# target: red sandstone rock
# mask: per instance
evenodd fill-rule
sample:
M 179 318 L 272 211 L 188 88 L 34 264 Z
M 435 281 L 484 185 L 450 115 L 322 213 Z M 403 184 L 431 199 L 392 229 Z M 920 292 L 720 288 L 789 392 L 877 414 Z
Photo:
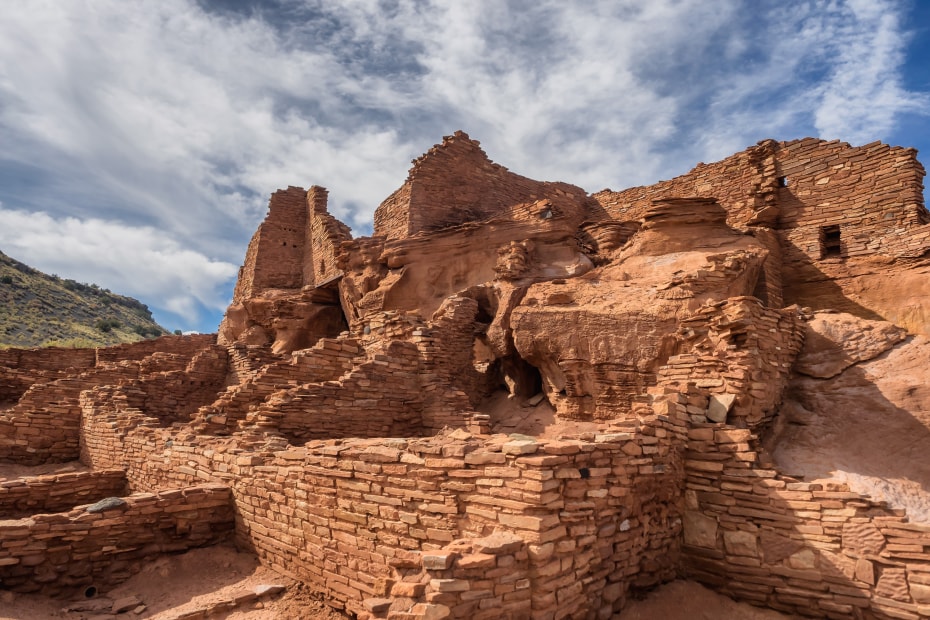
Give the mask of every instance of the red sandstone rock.
M 271 196 L 269 211 L 249 245 L 233 299 L 216 337 L 169 339 L 96 351 L 0 351 L 0 459 L 23 465 L 79 459 L 95 472 L 0 482 L 0 587 L 54 593 L 96 582 L 102 588 L 125 580 L 143 559 L 234 536 L 269 567 L 321 590 L 330 603 L 364 619 L 611 617 L 635 593 L 683 574 L 742 600 L 814 617 L 930 617 L 930 530 L 927 521 L 929 424 L 926 406 L 927 329 L 929 221 L 920 190 L 923 171 L 912 150 L 814 140 L 764 141 L 735 156 L 650 187 L 589 195 L 573 185 L 525 179 L 490 161 L 475 141 L 458 131 L 415 161 L 406 182 L 377 208 L 373 237 L 356 239 L 326 210 L 327 190 L 290 187 Z M 135 492 L 120 511 L 39 514 L 114 495 L 115 470 Z M 250 590 L 214 604 L 216 614 L 259 596 Z

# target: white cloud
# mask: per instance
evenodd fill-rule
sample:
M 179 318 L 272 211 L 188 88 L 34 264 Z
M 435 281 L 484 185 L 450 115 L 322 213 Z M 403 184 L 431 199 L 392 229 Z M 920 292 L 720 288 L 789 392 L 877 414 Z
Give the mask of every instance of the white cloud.
M 183 248 L 163 231 L 148 227 L 135 227 L 101 219 L 55 218 L 47 214 L 6 209 L 0 206 L 0 245 L 7 254 L 40 270 L 63 277 L 92 282 L 120 293 L 154 302 L 161 308 L 193 323 L 203 311 L 223 311 L 227 302 L 223 287 L 237 274 L 237 267 L 230 263 L 210 259 L 195 251 Z
M 208 264 L 238 265 L 272 190 L 289 185 L 321 184 L 330 189 L 331 209 L 355 229 L 365 231 L 376 205 L 403 181 L 411 159 L 457 128 L 481 140 L 492 158 L 529 177 L 573 182 L 591 191 L 647 183 L 685 171 L 694 163 L 723 157 L 765 137 L 785 139 L 815 134 L 862 143 L 887 136 L 901 111 L 914 111 L 927 103 L 926 94 L 907 92 L 901 84 L 903 3 L 890 0 L 718 0 L 601 0 L 579 3 L 550 0 L 399 0 L 395 2 L 290 0 L 288 15 L 212 13 L 191 0 L 75 0 L 67 2 L 27 0 L 5 4 L 0 34 L 0 195 L 9 209 L 43 211 L 55 221 L 101 222 L 130 231 L 154 231 L 159 243 L 174 243 L 173 257 L 189 251 Z M 104 266 L 89 260 L 100 225 L 70 243 L 74 277 L 92 281 Z M 203 302 L 192 292 L 171 298 L 170 307 L 187 312 Z M 203 285 L 221 290 L 223 274 L 203 267 Z M 105 285 L 128 293 L 134 281 L 114 279 Z M 28 247 L 49 247 L 37 230 Z M 170 303 L 142 294 L 151 306 Z M 179 262 L 163 261 L 158 269 L 169 269 Z
M 836 59 L 833 65 L 833 72 L 823 89 L 820 103 L 815 112 L 815 123 L 822 136 L 863 143 L 888 134 L 892 130 L 896 115 L 905 111 L 920 111 L 930 104 L 928 95 L 906 92 L 901 85 L 901 77 L 898 69 L 903 62 L 905 38 L 902 33 L 894 3 L 880 0 L 849 0 L 845 16 L 849 25 L 835 40 Z

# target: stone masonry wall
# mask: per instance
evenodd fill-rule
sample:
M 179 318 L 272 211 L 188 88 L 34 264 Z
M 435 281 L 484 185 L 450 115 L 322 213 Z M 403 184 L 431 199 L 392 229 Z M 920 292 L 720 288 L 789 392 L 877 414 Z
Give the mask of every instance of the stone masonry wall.
M 921 255 L 930 243 L 930 228 L 925 225 L 930 220 L 923 204 L 922 190 L 923 166 L 916 160 L 916 150 L 890 146 L 876 142 L 855 148 L 838 141 L 825 142 L 809 138 L 781 144 L 776 155 L 778 174 L 785 185 L 777 190 L 788 262 L 803 260 L 799 252 L 810 262 L 824 259 L 822 227 L 831 225 L 840 226 L 840 248 L 836 256 L 849 257 L 879 253 L 898 256 Z
M 844 483 L 816 484 L 801 482 L 759 464 L 758 439 L 750 430 L 723 425 L 696 425 L 690 431 L 685 465 L 686 479 L 683 558 L 685 574 L 734 597 L 790 613 L 839 619 L 864 617 L 914 619 L 930 617 L 930 525 L 910 524 L 902 512 L 889 509 L 886 504 L 850 491 Z
M 166 354 L 183 356 L 189 359 L 201 350 L 216 343 L 216 334 L 194 334 L 183 336 L 164 336 L 159 338 L 95 349 L 97 364 L 114 363 L 122 361 L 141 360 L 154 354 Z
M 681 321 L 680 334 L 689 343 L 688 352 L 671 357 L 658 372 L 658 382 L 665 385 L 693 383 L 700 388 L 706 389 L 719 406 L 711 415 L 721 416 L 716 421 L 727 419 L 736 426 L 754 428 L 771 420 L 777 410 L 791 367 L 803 341 L 803 328 L 797 308 L 775 309 L 767 308 L 753 297 L 738 297 L 703 307 L 691 317 Z M 706 413 L 691 412 L 691 420 L 698 423 L 707 422 Z
M 0 461 L 32 465 L 48 462 L 62 462 L 76 459 L 78 455 L 80 408 L 79 399 L 81 392 L 99 385 L 113 384 L 154 374 L 188 369 L 189 362 L 213 342 L 214 336 L 194 337 L 167 339 L 168 350 L 184 351 L 180 353 L 158 352 L 139 358 L 150 351 L 150 346 L 123 345 L 118 352 L 97 353 L 98 365 L 86 371 L 46 383 L 38 383 L 29 388 L 14 406 L 0 413 Z M 222 368 L 214 364 L 213 370 L 218 383 L 215 392 L 225 377 L 225 352 L 222 353 Z M 174 382 L 174 389 L 187 382 L 191 385 L 202 383 L 199 377 L 183 377 L 178 374 Z M 120 355 L 128 356 L 130 360 L 113 363 Z M 214 345 L 214 354 L 219 355 Z
M 124 380 L 121 385 L 115 387 L 114 390 L 126 396 L 129 406 L 143 410 L 150 416 L 157 418 L 162 425 L 169 425 L 175 422 L 189 422 L 193 414 L 202 406 L 214 402 L 224 387 L 227 367 L 227 356 L 225 348 L 214 345 L 198 354 L 184 370 L 155 373 L 135 381 Z
M 38 513 L 51 513 L 69 510 L 77 505 L 91 503 L 108 497 L 125 495 L 127 483 L 125 472 L 120 469 L 111 469 L 85 472 L 72 472 L 24 477 L 0 482 L 0 519 L 15 519 Z
M 155 353 L 192 356 L 193 352 L 215 341 L 214 335 L 194 335 L 190 336 L 170 336 L 96 349 L 91 348 L 79 349 L 63 348 L 17 349 L 13 348 L 0 350 L 0 405 L 18 400 L 33 383 L 46 382 L 83 370 L 89 371 L 98 366 L 121 361 L 140 360 Z
M 234 431 L 245 418 L 252 406 L 260 404 L 276 392 L 293 386 L 337 380 L 354 366 L 355 360 L 362 352 L 356 340 L 322 338 L 310 349 L 299 350 L 284 359 L 277 361 L 270 360 L 266 365 L 249 376 L 241 383 L 229 387 L 211 403 L 202 407 L 195 417 L 195 426 L 202 431 L 223 434 Z
M 419 366 L 416 346 L 410 343 L 395 340 L 385 346 L 382 352 L 370 354 L 370 359 L 360 364 L 338 380 L 306 384 L 281 391 L 248 414 L 245 425 L 253 424 L 264 430 L 275 430 L 284 434 L 291 443 L 299 444 L 312 439 L 346 437 L 398 437 L 417 436 L 422 434 L 420 383 L 418 374 Z
M 774 154 L 778 144 L 771 140 L 767 140 L 718 162 L 707 164 L 700 163 L 687 174 L 648 186 L 631 188 L 618 192 L 604 190 L 592 196 L 612 219 L 619 221 L 640 221 L 656 199 L 696 197 L 713 197 L 729 212 L 727 222 L 731 227 L 742 228 L 759 220 L 761 211 L 774 203 L 777 186 L 775 161 Z
M 239 303 L 254 297 L 264 289 L 275 288 L 300 288 L 303 284 L 301 271 L 292 267 L 296 265 L 303 265 L 307 211 L 307 191 L 301 188 L 291 186 L 284 190 L 279 190 L 272 195 L 267 216 L 251 239 L 246 254 L 244 265 L 240 269 L 233 297 L 233 303 Z
M 81 506 L 64 513 L 34 515 L 30 518 L 0 521 L 0 586 L 15 592 L 39 592 L 50 595 L 68 595 L 85 586 L 93 585 L 101 589 L 117 584 L 139 570 L 144 559 L 158 555 L 216 543 L 229 536 L 233 528 L 233 513 L 229 488 L 221 485 L 209 484 L 182 489 L 138 494 L 126 498 L 112 509 L 96 512 Z
M 651 415 L 642 425 L 573 441 L 512 440 L 504 435 L 477 439 L 462 431 L 436 438 L 317 441 L 302 447 L 248 453 L 219 447 L 207 453 L 168 430 L 146 424 L 141 413 L 112 407 L 114 400 L 95 401 L 89 391 L 84 398 L 85 459 L 95 467 L 125 466 L 133 488 L 155 490 L 205 481 L 221 481 L 232 486 L 237 508 L 237 536 L 275 569 L 313 584 L 352 612 L 368 617 L 388 601 L 381 613 L 396 619 L 427 617 L 431 605 L 443 605 L 453 610 L 453 617 L 492 617 L 496 608 L 526 610 L 527 598 L 534 618 L 551 618 L 591 608 L 619 610 L 631 587 L 647 587 L 674 576 L 680 524 L 676 506 L 682 466 L 672 445 L 681 445 L 687 404 L 674 393 L 663 398 L 665 415 Z M 471 543 L 454 542 L 484 537 L 496 531 L 512 533 L 524 542 L 499 553 L 459 553 Z M 425 557 L 434 552 L 462 555 L 448 557 L 442 567 Z M 475 562 L 489 562 L 492 555 L 496 571 L 475 571 Z M 524 567 L 516 580 L 508 569 L 516 562 Z
M 485 220 L 507 208 L 548 198 L 556 208 L 580 213 L 586 200 L 585 192 L 579 188 L 568 184 L 539 182 L 514 174 L 501 165 L 491 162 L 478 143 L 462 132 L 457 132 L 414 161 L 406 183 L 379 206 L 374 215 L 374 233 L 390 240 L 407 238 L 423 231 L 433 231 L 467 222 Z
M 48 462 L 63 462 L 77 459 L 78 452 L 80 409 L 79 396 L 82 391 L 106 383 L 116 383 L 129 377 L 138 377 L 138 367 L 114 365 L 44 384 L 37 384 L 28 390 L 14 407 L 0 414 L 0 461 L 31 465 L 36 465 Z
M 17 368 L 33 371 L 55 371 L 93 367 L 96 363 L 96 350 L 91 348 L 79 349 L 69 348 L 50 347 L 34 349 L 20 349 L 14 348 L 0 349 L 0 367 Z
M 320 284 L 337 277 L 341 272 L 336 265 L 342 242 L 351 240 L 350 228 L 327 212 L 327 191 L 323 188 L 314 185 L 308 192 L 307 199 L 309 216 L 307 223 L 304 258 L 304 284 Z

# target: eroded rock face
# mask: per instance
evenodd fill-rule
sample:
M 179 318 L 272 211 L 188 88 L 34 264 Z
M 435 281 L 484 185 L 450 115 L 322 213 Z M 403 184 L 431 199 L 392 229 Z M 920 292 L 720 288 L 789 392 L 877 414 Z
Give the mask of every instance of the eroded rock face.
M 906 338 L 907 333 L 905 329 L 888 322 L 867 320 L 845 313 L 833 314 L 819 313 L 806 323 L 805 332 L 805 343 L 794 366 L 797 372 L 816 378 L 826 379 L 835 376 L 853 364 L 875 358 Z
M 726 223 L 726 211 L 713 200 L 702 199 L 658 201 L 645 215 L 643 226 L 622 249 L 613 251 L 608 263 L 576 279 L 556 280 L 532 285 L 511 318 L 516 348 L 522 358 L 541 370 L 547 396 L 562 416 L 578 419 L 611 418 L 629 411 L 631 398 L 655 384 L 657 370 L 672 356 L 688 348 L 678 331 L 680 322 L 708 303 L 751 294 L 768 252 L 757 240 L 733 231 Z
M 848 483 L 853 490 L 907 509 L 913 521 L 930 522 L 930 462 L 926 457 L 930 439 L 930 388 L 927 381 L 927 370 L 930 366 L 930 343 L 921 335 L 900 343 L 883 354 L 848 365 L 841 371 L 826 378 L 798 375 L 789 384 L 784 405 L 781 409 L 777 435 L 769 440 L 776 462 L 788 472 L 805 475 L 808 480 L 840 480 Z M 878 324 L 872 327 L 893 334 L 892 326 Z M 828 367 L 832 370 L 840 367 L 838 363 Z M 847 352 L 840 357 L 848 362 Z
M 353 615 L 468 618 L 491 609 L 503 617 L 613 617 L 632 593 L 685 573 L 735 596 L 813 617 L 927 615 L 930 526 L 906 521 L 930 521 L 926 371 L 930 349 L 925 339 L 930 221 L 919 190 L 923 169 L 910 150 L 814 140 L 764 141 L 739 154 L 652 186 L 588 195 L 578 187 L 524 178 L 489 160 L 478 143 L 459 131 L 416 160 L 405 183 L 376 210 L 374 236 L 352 239 L 347 228 L 326 212 L 326 190 L 289 188 L 272 195 L 268 215 L 253 238 L 218 340 L 198 336 L 96 351 L 0 351 L 0 458 L 27 464 L 79 458 L 90 467 L 123 470 L 134 488 L 185 498 L 192 483 L 232 487 L 237 535 L 271 563 L 312 583 Z M 3 530 L 15 542 L 0 544 L 0 580 L 30 591 L 61 565 L 60 551 L 31 546 L 26 525 Z M 41 493 L 46 481 L 1 486 L 12 495 Z M 177 533 L 200 534 L 204 525 L 178 511 Z M 106 539 L 125 569 L 122 543 Z

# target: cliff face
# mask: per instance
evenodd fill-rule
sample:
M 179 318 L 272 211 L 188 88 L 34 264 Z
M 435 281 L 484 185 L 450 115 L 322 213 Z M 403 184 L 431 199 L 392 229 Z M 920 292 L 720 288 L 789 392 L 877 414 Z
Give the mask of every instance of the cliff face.
M 255 549 L 263 561 L 320 589 L 331 603 L 364 618 L 612 617 L 634 592 L 684 574 L 738 598 L 811 617 L 930 618 L 930 473 L 922 456 L 930 446 L 925 380 L 930 303 L 930 219 L 921 199 L 923 171 L 914 150 L 813 140 L 766 142 L 658 185 L 590 195 L 575 186 L 523 178 L 490 161 L 477 143 L 459 131 L 415 161 L 406 182 L 376 209 L 374 236 L 357 238 L 326 211 L 326 189 L 287 188 L 272 195 L 268 216 L 253 237 L 217 341 L 176 341 L 168 355 L 141 347 L 91 355 L 45 356 L 20 350 L 0 355 L 0 444 L 22 465 L 79 457 L 97 469 L 123 469 L 134 490 L 153 492 L 217 482 L 232 489 L 237 540 Z M 15 587 L 32 588 L 28 569 L 9 569 Z M 0 572 L 17 563 L 0 555 Z

